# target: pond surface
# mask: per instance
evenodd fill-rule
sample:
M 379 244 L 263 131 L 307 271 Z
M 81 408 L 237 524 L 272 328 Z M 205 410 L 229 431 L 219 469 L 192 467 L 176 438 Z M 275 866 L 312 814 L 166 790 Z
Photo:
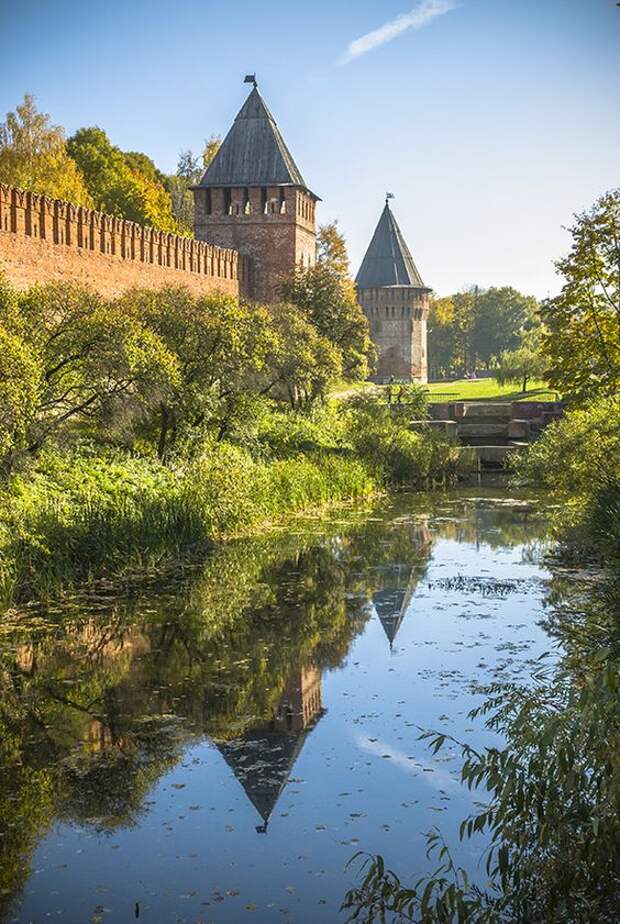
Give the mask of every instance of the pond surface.
M 427 870 L 423 833 L 436 825 L 454 847 L 456 860 L 480 877 L 481 842 L 458 844 L 458 826 L 474 799 L 459 783 L 460 759 L 456 748 L 431 756 L 419 729 L 439 729 L 476 746 L 497 741 L 466 713 L 483 700 L 479 686 L 493 681 L 528 680 L 539 656 L 556 644 L 541 626 L 548 576 L 543 560 L 548 525 L 540 501 L 500 489 L 478 489 L 431 496 L 408 495 L 370 507 L 297 521 L 286 533 L 226 544 L 172 586 L 151 585 L 121 596 L 103 593 L 45 612 L 30 610 L 0 623 L 0 920 L 14 922 L 233 922 L 333 922 L 354 873 L 344 867 L 357 849 L 382 854 L 391 867 L 414 876 Z

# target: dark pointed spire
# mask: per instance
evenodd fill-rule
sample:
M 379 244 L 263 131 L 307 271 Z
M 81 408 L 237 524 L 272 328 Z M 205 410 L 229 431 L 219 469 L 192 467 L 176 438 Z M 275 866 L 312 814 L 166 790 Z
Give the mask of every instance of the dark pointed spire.
M 277 126 L 256 85 L 254 85 L 217 153 L 208 167 L 199 186 L 269 186 L 292 185 L 308 188 Z
M 263 822 L 261 833 L 265 833 L 272 812 L 287 782 L 310 729 L 296 734 L 284 735 L 260 729 L 247 731 L 242 738 L 217 744 L 219 750 L 242 786 L 248 798 L 252 803 L 261 817 Z
M 394 216 L 389 206 L 389 199 L 393 196 L 387 193 L 385 206 L 357 276 L 356 282 L 358 289 L 362 289 L 389 286 L 409 286 L 426 289 Z
M 281 794 L 287 784 L 293 768 L 300 754 L 306 739 L 325 712 L 321 704 L 320 685 L 321 674 L 317 668 L 301 668 L 298 675 L 294 676 L 285 689 L 277 709 L 271 721 L 246 730 L 242 736 L 233 740 L 216 742 L 218 748 L 261 817 L 263 824 L 257 827 L 257 832 L 266 833 L 270 817 Z
M 372 597 L 373 604 L 389 643 L 391 649 L 404 617 L 411 595 L 405 590 L 382 590 L 374 593 Z

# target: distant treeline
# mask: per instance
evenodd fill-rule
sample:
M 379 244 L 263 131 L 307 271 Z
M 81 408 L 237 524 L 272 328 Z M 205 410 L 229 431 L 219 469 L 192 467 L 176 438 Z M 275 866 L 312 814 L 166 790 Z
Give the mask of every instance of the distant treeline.
M 463 377 L 479 369 L 489 370 L 500 366 L 503 353 L 511 353 L 524 347 L 536 349 L 540 320 L 538 314 L 540 305 L 535 297 L 525 295 L 510 286 L 481 289 L 476 287 L 441 298 L 435 298 L 431 303 L 428 327 L 429 374 L 432 379 Z

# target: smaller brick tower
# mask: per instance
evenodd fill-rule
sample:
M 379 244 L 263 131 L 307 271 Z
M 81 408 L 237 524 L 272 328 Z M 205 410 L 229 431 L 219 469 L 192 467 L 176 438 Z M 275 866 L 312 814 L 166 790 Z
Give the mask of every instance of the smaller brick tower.
M 254 86 L 199 185 L 193 188 L 195 211 L 194 229 L 196 238 L 239 251 L 254 260 L 250 292 L 256 299 L 269 301 L 274 297 L 278 278 L 300 265 L 307 266 L 314 264 L 316 244 L 315 205 L 319 199 L 307 186 L 288 149 L 281 134 L 258 89 L 254 78 L 249 77 Z
M 421 382 L 427 382 L 427 323 L 430 289 L 424 285 L 389 205 L 388 195 L 384 209 L 356 278 L 358 299 L 370 323 L 371 336 L 379 352 L 377 371 L 373 379 L 379 382 L 386 382 L 392 379 Z

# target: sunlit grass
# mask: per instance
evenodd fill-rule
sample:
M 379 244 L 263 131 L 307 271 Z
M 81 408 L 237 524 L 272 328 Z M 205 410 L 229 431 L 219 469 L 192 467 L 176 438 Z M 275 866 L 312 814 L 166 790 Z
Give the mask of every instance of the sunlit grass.
M 543 381 L 535 380 L 528 384 L 528 390 L 524 393 L 513 384 L 500 385 L 494 377 L 485 379 L 470 379 L 431 383 L 426 386 L 431 401 L 438 402 L 446 402 L 483 399 L 490 400 L 518 401 L 522 400 L 551 401 L 557 400 L 560 396 Z
M 463 379 L 430 383 L 424 386 L 431 402 L 438 403 L 473 400 L 529 401 L 552 401 L 559 400 L 561 396 L 555 391 L 550 389 L 545 381 L 539 380 L 532 380 L 524 394 L 518 386 L 511 384 L 500 385 L 494 377 L 485 379 Z M 391 387 L 397 400 L 398 394 L 399 382 L 391 386 L 374 384 L 370 382 L 356 383 L 341 382 L 334 386 L 330 396 L 336 399 L 344 399 L 362 391 L 379 393 Z

